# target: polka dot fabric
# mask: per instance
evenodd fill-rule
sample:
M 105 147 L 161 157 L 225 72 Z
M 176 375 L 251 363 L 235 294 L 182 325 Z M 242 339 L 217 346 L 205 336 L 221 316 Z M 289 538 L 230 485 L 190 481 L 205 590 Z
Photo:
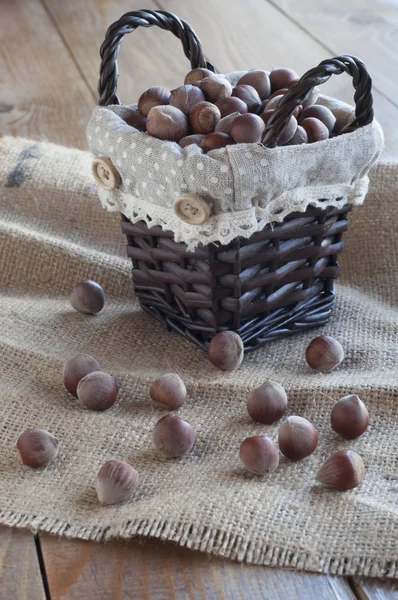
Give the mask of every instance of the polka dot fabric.
M 309 205 L 320 207 L 334 206 L 339 208 L 348 203 L 362 204 L 368 188 L 367 173 L 380 154 L 383 144 L 383 134 L 377 121 L 352 133 L 313 144 L 279 147 L 270 150 L 259 144 L 239 144 L 205 153 L 195 144 L 182 149 L 177 143 L 159 140 L 137 131 L 123 120 L 132 108 L 125 106 L 96 107 L 87 128 L 89 148 L 95 157 L 106 156 L 110 158 L 121 176 L 121 184 L 118 189 L 110 191 L 100 189 L 100 200 L 107 210 L 123 212 L 133 223 L 143 219 L 148 225 L 159 225 L 174 232 L 176 241 L 185 242 L 191 250 L 201 243 L 217 242 L 225 244 L 240 236 L 248 238 L 269 223 L 282 221 L 288 213 L 306 210 Z M 172 207 L 175 199 L 186 193 L 197 194 L 211 206 L 211 216 L 205 223 L 198 225 L 187 224 L 176 217 Z M 319 102 L 339 111 L 347 121 L 352 116 L 353 107 L 322 95 Z

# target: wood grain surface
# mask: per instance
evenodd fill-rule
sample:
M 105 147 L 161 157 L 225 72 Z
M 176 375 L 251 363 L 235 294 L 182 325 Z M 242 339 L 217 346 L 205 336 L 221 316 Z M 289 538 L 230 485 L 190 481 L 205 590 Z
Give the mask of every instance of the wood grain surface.
M 42 533 L 40 537 L 50 593 L 53 600 L 76 600 L 94 598 L 98 600 L 120 599 L 149 600 L 323 600 L 330 598 L 337 600 L 355 600 L 354 595 L 345 579 L 293 571 L 243 565 L 212 557 L 167 543 L 150 540 L 145 542 L 109 542 L 105 544 L 94 544 L 81 541 L 62 540 Z
M 398 158 L 397 44 L 398 0 L 334 0 L 333 4 L 325 0 L 245 0 L 202 0 L 196 3 L 179 0 L 84 0 L 0 0 L 0 132 L 86 148 L 85 126 L 97 97 L 99 49 L 108 26 L 125 12 L 145 8 L 170 10 L 189 21 L 201 38 L 206 53 L 220 71 L 287 65 L 302 73 L 327 57 L 343 53 L 357 54 L 367 62 L 374 78 L 376 115 L 386 129 L 387 155 Z M 58 538 L 41 533 L 40 541 L 51 599 L 113 600 L 126 599 L 172 600 L 177 599 L 226 600 L 296 600 L 389 600 L 398 599 L 397 583 L 365 579 L 341 578 L 233 563 L 154 540 L 99 544 Z M 122 102 L 131 103 L 149 85 L 162 84 L 172 88 L 180 84 L 189 67 L 178 40 L 169 33 L 153 28 L 149 30 L 140 29 L 124 40 L 119 57 L 119 91 Z M 1 573 L 0 600 L 33 600 L 45 598 L 34 537 L 31 533 L 0 527 Z M 351 103 L 352 89 L 347 77 L 334 77 L 325 87 L 325 91 Z
M 29 532 L 0 526 L 0 600 L 45 600 L 45 594 L 33 535 Z
M 351 584 L 358 600 L 398 600 L 398 581 L 381 581 L 376 579 L 354 578 L 350 578 Z
M 18 135 L 38 139 L 44 139 L 65 145 L 85 147 L 85 127 L 94 103 L 92 96 L 44 8 L 38 0 L 3 0 L 0 5 L 0 132 L 12 135 Z

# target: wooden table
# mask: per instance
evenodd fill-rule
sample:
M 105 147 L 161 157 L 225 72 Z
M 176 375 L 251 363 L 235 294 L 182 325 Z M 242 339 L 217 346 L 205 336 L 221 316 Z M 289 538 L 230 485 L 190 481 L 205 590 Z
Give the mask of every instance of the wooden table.
M 301 73 L 326 58 L 343 53 L 357 54 L 366 62 L 373 76 L 376 115 L 385 128 L 386 144 L 384 156 L 398 158 L 398 0 L 301 0 L 297 2 L 290 0 L 202 0 L 198 3 L 179 0 L 83 0 L 0 0 L 0 131 L 86 149 L 85 127 L 95 101 L 99 62 L 98 49 L 108 25 L 125 12 L 143 7 L 173 11 L 190 22 L 203 42 L 205 51 L 220 72 L 250 68 L 271 68 L 275 66 L 291 66 Z M 167 543 L 139 540 L 101 544 L 70 540 L 1 527 L 0 532 L 1 600 L 37 599 L 116 600 L 229 599 L 337 600 L 348 599 L 391 600 L 398 597 L 398 583 L 328 576 L 239 564 L 214 558 Z M 146 87 L 162 84 L 172 88 L 178 86 L 189 68 L 178 41 L 159 29 L 140 30 L 124 40 L 120 58 L 120 97 L 131 104 Z M 348 78 L 334 77 L 327 85 L 326 92 L 350 101 L 353 94 Z

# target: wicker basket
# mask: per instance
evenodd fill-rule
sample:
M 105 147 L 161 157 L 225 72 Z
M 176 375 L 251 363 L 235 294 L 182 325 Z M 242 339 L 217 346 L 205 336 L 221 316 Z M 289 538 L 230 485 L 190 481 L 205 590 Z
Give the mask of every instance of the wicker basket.
M 248 239 L 238 238 L 228 245 L 210 244 L 189 252 L 185 243 L 177 243 L 172 232 L 157 226 L 149 227 L 143 222 L 133 223 L 122 214 L 122 230 L 127 238 L 127 253 L 132 260 L 135 291 L 143 310 L 204 349 L 216 333 L 223 330 L 234 330 L 242 337 L 246 351 L 252 350 L 269 341 L 326 324 L 331 314 L 334 297 L 334 282 L 340 272 L 336 256 L 343 250 L 342 234 L 347 228 L 347 214 L 351 209 L 351 204 L 339 209 L 329 207 L 324 210 L 310 206 L 304 213 L 291 213 L 280 223 L 271 223 Z M 99 105 L 121 104 L 116 94 L 117 76 L 116 59 L 122 37 L 140 26 L 148 27 L 155 25 L 170 31 L 181 40 L 185 54 L 190 59 L 192 68 L 205 67 L 214 71 L 214 67 L 204 57 L 200 41 L 187 23 L 164 11 L 137 11 L 126 14 L 109 28 L 102 46 L 99 88 Z M 363 63 L 354 57 L 342 56 L 324 62 L 307 72 L 287 94 L 266 129 L 263 144 L 268 147 L 274 147 L 291 114 L 307 98 L 314 86 L 324 83 L 333 74 L 347 73 L 352 76 L 355 90 L 356 117 L 341 133 L 349 132 L 370 123 L 373 118 L 371 80 Z

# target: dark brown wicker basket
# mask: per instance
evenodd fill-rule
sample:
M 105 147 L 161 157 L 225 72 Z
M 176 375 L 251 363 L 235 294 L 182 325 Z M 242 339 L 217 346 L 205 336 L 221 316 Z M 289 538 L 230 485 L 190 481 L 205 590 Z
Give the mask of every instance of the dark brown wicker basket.
M 292 213 L 281 222 L 269 225 L 248 239 L 239 238 L 227 245 L 210 244 L 189 252 L 183 243 L 174 242 L 174 234 L 157 226 L 148 228 L 144 221 L 134 224 L 122 215 L 122 229 L 128 239 L 127 252 L 132 260 L 135 291 L 143 310 L 204 349 L 216 332 L 233 329 L 242 337 L 246 351 L 255 349 L 266 342 L 327 323 L 331 313 L 334 297 L 334 282 L 340 272 L 336 256 L 343 250 L 342 234 L 347 228 L 347 214 L 352 208 L 348 205 L 341 209 L 329 208 L 322 210 L 310 207 L 303 213 Z M 362 61 L 352 56 L 341 56 L 323 62 L 309 71 L 287 92 L 265 131 L 263 145 L 274 147 L 291 114 L 307 98 L 314 86 L 324 83 L 331 75 L 346 72 L 352 77 L 355 90 L 356 119 L 341 131 L 341 135 L 371 122 L 373 118 L 371 79 Z M 102 46 L 99 88 L 100 105 L 121 104 L 116 94 L 117 80 L 117 55 L 122 37 L 140 26 L 147 27 L 155 25 L 170 31 L 180 39 L 193 68 L 205 67 L 214 71 L 214 67 L 204 57 L 200 41 L 186 22 L 165 11 L 142 10 L 127 13 L 109 28 Z

